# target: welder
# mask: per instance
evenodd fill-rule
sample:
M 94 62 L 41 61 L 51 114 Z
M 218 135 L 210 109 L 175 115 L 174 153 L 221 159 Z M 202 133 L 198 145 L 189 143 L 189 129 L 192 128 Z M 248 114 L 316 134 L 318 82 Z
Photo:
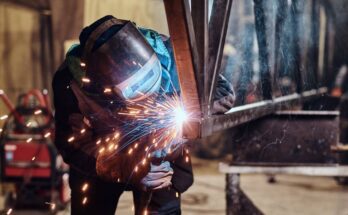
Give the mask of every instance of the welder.
M 71 189 L 71 214 L 115 214 L 118 200 L 124 190 L 133 190 L 135 214 L 143 214 L 146 208 L 148 214 L 181 214 L 180 203 L 180 194 L 187 190 L 193 183 L 193 177 L 191 164 L 184 161 L 184 157 L 179 155 L 174 160 L 161 162 L 151 166 L 142 178 L 131 182 L 113 179 L 107 180 L 98 173 L 103 166 L 98 167 L 98 154 L 96 146 L 100 137 L 113 133 L 126 119 L 121 118 L 113 113 L 126 108 L 129 102 L 137 103 L 155 94 L 162 94 L 180 92 L 172 49 L 169 38 L 149 29 L 137 28 L 134 23 L 109 16 L 105 16 L 82 30 L 79 38 L 80 44 L 73 46 L 68 52 L 65 60 L 55 74 L 53 82 L 56 130 L 55 137 L 55 145 L 65 160 L 70 166 L 70 175 L 69 182 Z M 231 84 L 221 76 L 219 76 L 217 92 L 215 96 L 214 113 L 224 113 L 233 106 L 234 94 Z M 116 171 L 124 174 L 126 167 L 121 165 L 115 165 Z M 144 204 L 143 199 L 151 194 L 149 201 Z M 129 156 L 127 161 L 121 161 L 124 164 L 133 162 Z M 70 136 L 75 133 L 80 133 L 80 136 Z

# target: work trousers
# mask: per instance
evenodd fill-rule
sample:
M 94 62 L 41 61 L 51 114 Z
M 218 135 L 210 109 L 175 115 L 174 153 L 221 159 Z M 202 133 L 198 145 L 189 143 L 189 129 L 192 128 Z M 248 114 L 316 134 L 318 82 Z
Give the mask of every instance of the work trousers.
M 119 198 L 125 190 L 129 190 L 133 192 L 134 210 L 135 215 L 181 215 L 180 202 L 180 197 L 177 193 L 174 188 L 159 190 L 161 191 L 148 192 L 144 192 L 125 184 L 106 182 L 97 178 L 89 178 L 73 169 L 71 169 L 70 172 L 69 183 L 71 190 L 71 215 L 113 215 L 115 214 Z M 89 187 L 86 191 L 82 191 L 83 184 L 87 182 Z M 84 201 L 85 196 L 86 197 L 85 204 Z M 146 209 L 147 213 L 144 213 Z

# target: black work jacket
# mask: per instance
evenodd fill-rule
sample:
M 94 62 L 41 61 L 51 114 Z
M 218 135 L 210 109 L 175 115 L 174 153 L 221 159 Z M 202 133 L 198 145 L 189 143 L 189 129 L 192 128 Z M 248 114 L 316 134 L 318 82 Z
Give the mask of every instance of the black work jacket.
M 83 116 L 78 105 L 78 100 L 71 88 L 70 84 L 73 79 L 73 77 L 66 63 L 64 62 L 55 74 L 53 80 L 52 87 L 53 87 L 55 111 L 55 145 L 66 163 L 70 165 L 71 171 L 77 171 L 85 177 L 98 177 L 96 173 L 96 158 L 89 153 L 86 153 L 86 150 L 81 150 L 81 147 L 76 147 L 68 141 L 69 137 L 74 133 L 74 129 L 78 128 L 78 126 L 83 125 Z M 175 189 L 179 192 L 184 192 L 193 184 L 193 177 L 191 162 L 185 162 L 184 157 L 180 156 L 174 161 L 170 163 L 174 171 L 174 174 L 172 179 L 172 183 Z M 83 147 L 85 145 L 94 145 L 90 142 L 95 142 L 95 137 L 93 134 L 93 128 L 92 128 L 89 135 L 80 140 L 75 140 L 74 145 L 78 144 Z

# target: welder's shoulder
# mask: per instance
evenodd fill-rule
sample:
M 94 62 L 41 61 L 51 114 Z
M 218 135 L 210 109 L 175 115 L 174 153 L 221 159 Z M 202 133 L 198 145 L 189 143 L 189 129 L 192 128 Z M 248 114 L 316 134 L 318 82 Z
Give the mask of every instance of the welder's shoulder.
M 67 107 L 72 106 L 71 108 L 76 109 L 77 107 L 77 100 L 75 96 L 70 88 L 70 83 L 73 78 L 71 72 L 70 72 L 68 67 L 64 61 L 63 63 L 59 68 L 54 75 L 52 83 L 52 87 L 54 96 L 54 103 L 57 109 L 58 104 L 59 105 L 63 105 Z
M 65 86 L 65 88 L 69 85 L 72 79 L 72 76 L 70 72 L 66 62 L 64 61 L 55 73 L 53 79 L 52 86 L 54 91 L 55 90 L 61 88 L 61 86 Z

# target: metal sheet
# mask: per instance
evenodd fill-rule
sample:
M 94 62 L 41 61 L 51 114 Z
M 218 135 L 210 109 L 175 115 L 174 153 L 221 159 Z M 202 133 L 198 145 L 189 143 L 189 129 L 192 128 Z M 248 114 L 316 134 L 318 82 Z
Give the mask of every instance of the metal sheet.
M 300 110 L 300 113 L 292 112 L 269 116 L 263 118 L 244 125 L 239 127 L 239 131 L 232 139 L 230 143 L 232 146 L 233 162 L 245 165 L 249 162 L 256 163 L 278 163 L 297 164 L 301 163 L 314 164 L 328 164 L 337 162 L 337 155 L 331 151 L 331 146 L 338 144 L 339 125 L 338 122 L 339 118 L 337 112 L 333 114 L 330 113 L 325 115 L 321 113 L 317 114 L 312 111 L 306 113 Z

